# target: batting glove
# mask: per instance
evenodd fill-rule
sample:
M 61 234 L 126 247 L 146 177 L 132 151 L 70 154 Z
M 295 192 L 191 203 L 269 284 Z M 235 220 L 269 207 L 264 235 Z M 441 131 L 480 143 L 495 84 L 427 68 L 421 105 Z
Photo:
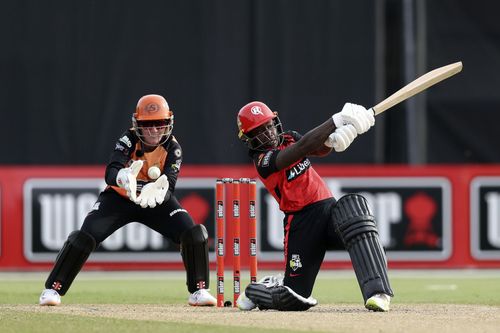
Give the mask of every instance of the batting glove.
M 143 165 L 143 160 L 137 160 L 132 163 L 129 168 L 124 168 L 120 169 L 117 175 L 116 182 L 118 186 L 126 190 L 128 196 L 130 200 L 135 202 L 137 193 L 137 182 L 136 178 L 141 169 Z
M 166 175 L 162 175 L 154 182 L 146 184 L 142 189 L 141 193 L 134 202 L 144 208 L 148 207 L 153 209 L 157 204 L 160 205 L 162 204 L 164 200 L 169 187 L 168 179 Z
M 356 130 L 357 134 L 362 134 L 368 131 L 375 123 L 375 119 L 373 111 L 365 109 L 363 106 L 355 104 L 350 103 L 346 103 L 341 111 L 333 115 L 332 118 L 337 128 L 344 126 L 342 125 L 350 124 L 354 126 Z
M 349 124 L 350 125 L 345 125 L 337 128 L 328 138 L 325 142 L 324 145 L 331 148 L 333 147 L 336 152 L 341 152 L 347 149 L 357 136 L 357 132 L 353 125 Z

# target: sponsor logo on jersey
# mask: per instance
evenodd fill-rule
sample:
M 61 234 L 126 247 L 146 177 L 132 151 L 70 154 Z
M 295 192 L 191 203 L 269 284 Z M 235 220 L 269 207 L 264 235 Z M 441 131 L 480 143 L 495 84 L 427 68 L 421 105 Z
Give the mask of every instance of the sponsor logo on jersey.
M 306 158 L 305 157 L 302 161 L 296 164 L 292 167 L 291 168 L 286 170 L 287 180 L 291 181 L 295 179 L 306 172 L 306 170 L 310 168 L 311 164 L 310 160 Z
M 120 138 L 119 141 L 123 142 L 128 148 L 131 148 L 132 144 L 129 138 L 130 137 L 124 136 Z
M 265 154 L 261 153 L 263 154 L 261 154 L 258 156 L 257 165 L 260 166 L 261 164 L 262 158 L 263 158 Z
M 91 210 L 93 211 L 95 210 L 99 210 L 100 204 L 100 203 L 98 200 L 93 206 Z
M 178 159 L 181 155 L 181 150 L 179 149 L 175 149 L 174 154 Z
M 261 164 L 259 164 L 263 167 L 268 167 L 270 162 L 271 157 L 273 153 L 273 151 L 269 151 L 262 157 L 261 162 Z
M 180 212 L 184 212 L 186 213 L 188 212 L 184 209 L 176 209 L 172 211 L 169 215 L 170 216 L 172 216 Z
M 180 169 L 182 161 L 181 160 L 177 160 L 174 164 L 171 165 L 172 169 L 176 170 L 178 172 Z
M 116 143 L 115 147 L 115 151 L 116 150 L 124 152 L 122 151 L 126 150 L 126 146 L 125 148 L 121 143 L 117 142 L 119 143 Z

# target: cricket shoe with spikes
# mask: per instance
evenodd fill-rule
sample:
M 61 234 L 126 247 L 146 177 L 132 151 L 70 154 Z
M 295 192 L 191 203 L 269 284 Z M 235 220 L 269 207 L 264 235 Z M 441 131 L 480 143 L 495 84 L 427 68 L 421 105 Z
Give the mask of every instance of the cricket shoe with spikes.
M 365 306 L 366 308 L 372 311 L 385 312 L 389 311 L 391 298 L 390 296 L 382 293 L 378 294 L 376 294 L 366 300 Z
M 39 304 L 43 306 L 53 306 L 60 305 L 61 301 L 61 298 L 57 291 L 52 289 L 46 289 L 42 291 L 42 292 L 39 299 Z
M 211 295 L 207 289 L 200 289 L 189 295 L 188 301 L 189 305 L 194 306 L 214 306 L 217 304 L 217 300 Z

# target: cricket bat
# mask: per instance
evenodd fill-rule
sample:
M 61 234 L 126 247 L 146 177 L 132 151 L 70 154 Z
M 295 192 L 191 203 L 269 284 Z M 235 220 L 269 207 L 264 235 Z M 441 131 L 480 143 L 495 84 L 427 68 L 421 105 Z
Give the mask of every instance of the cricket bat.
M 463 67 L 462 62 L 456 62 L 433 70 L 419 77 L 379 103 L 371 108 L 376 116 L 397 104 L 448 78 L 460 72 Z

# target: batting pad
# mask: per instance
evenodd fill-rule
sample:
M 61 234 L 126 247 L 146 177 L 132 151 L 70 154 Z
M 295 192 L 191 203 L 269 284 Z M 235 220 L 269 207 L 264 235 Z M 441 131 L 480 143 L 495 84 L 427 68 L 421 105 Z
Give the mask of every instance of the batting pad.
M 370 297 L 377 293 L 382 293 L 393 296 L 393 292 L 390 286 L 387 271 L 387 262 L 385 253 L 380 242 L 374 216 L 371 212 L 366 200 L 363 196 L 355 194 L 350 194 L 343 197 L 338 201 L 333 210 L 333 214 L 336 231 L 341 237 L 350 256 L 355 273 L 365 301 Z
M 89 234 L 83 231 L 74 231 L 69 235 L 67 240 L 64 244 L 57 257 L 53 268 L 44 286 L 48 289 L 54 289 L 62 296 L 67 292 L 76 276 L 80 271 L 89 256 L 96 246 L 95 239 Z

